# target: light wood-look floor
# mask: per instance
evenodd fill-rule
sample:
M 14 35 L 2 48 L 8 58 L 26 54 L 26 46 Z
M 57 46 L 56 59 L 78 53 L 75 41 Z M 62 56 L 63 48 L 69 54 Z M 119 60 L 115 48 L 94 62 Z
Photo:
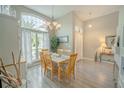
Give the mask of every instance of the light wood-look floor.
M 107 63 L 103 62 L 105 63 L 98 63 L 86 61 L 82 61 L 77 63 L 76 73 L 76 77 L 75 81 L 73 78 L 71 81 L 67 81 L 65 80 L 61 81 L 61 82 L 57 80 L 57 76 L 54 77 L 53 81 L 50 80 L 50 76 L 48 73 L 48 76 L 43 76 L 43 74 L 41 72 L 41 67 L 40 65 L 29 68 L 27 72 L 27 77 L 28 81 L 27 82 L 27 86 L 31 88 L 57 88 L 55 87 L 60 88 L 114 88 L 115 86 L 114 87 L 113 74 L 113 64 Z

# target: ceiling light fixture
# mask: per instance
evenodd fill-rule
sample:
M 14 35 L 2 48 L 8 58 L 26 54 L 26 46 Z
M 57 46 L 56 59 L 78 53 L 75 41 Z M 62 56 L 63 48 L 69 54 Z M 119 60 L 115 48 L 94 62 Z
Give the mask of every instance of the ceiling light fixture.
M 93 12 L 89 12 L 89 17 L 91 17 L 92 13 Z M 92 24 L 89 24 L 88 27 L 91 28 L 92 28 Z
M 52 6 L 52 15 L 51 19 L 53 19 L 49 22 L 47 22 L 48 28 L 50 31 L 57 31 L 59 28 L 60 30 L 61 24 L 59 24 L 59 23 L 55 21 L 54 16 L 54 6 Z
M 92 25 L 90 24 L 87 26 L 90 28 L 92 28 Z

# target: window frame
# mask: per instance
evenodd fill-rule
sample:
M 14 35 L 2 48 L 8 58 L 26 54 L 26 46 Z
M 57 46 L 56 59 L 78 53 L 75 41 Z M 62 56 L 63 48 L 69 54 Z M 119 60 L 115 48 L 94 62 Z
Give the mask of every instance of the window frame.
M 38 33 L 41 34 L 45 35 L 43 34 L 46 33 L 44 34 L 49 34 L 48 28 L 47 31 L 37 30 L 39 29 L 34 29 L 26 28 L 21 26 L 22 21 L 22 17 L 23 15 L 27 16 L 25 15 L 35 17 L 40 19 L 41 20 L 49 21 L 44 17 L 41 17 L 31 13 L 22 12 L 20 18 L 21 19 L 20 22 L 21 34 L 23 30 L 26 30 L 31 32 L 36 33 L 36 38 L 35 36 L 36 40 L 37 41 L 38 39 Z M 38 50 L 39 52 L 38 43 L 39 42 L 36 42 L 36 56 L 35 54 L 36 58 L 34 61 L 32 58 L 33 58 L 32 55 L 31 53 L 31 60 L 32 62 L 30 63 L 33 63 L 39 61 L 39 59 L 38 52 L 39 54 Z M 32 54 L 32 46 L 30 46 L 31 50 L 31 52 Z M 22 47 L 22 39 L 21 40 L 21 49 Z M 43 35 L 43 39 L 44 41 L 44 37 Z M 20 37 L 22 38 L 22 36 Z M 49 45 L 48 47 L 50 47 Z M 24 56 L 23 54 L 22 56 Z
M 17 12 L 14 6 L 12 5 L 0 5 L 0 14 L 3 15 L 4 15 L 15 18 L 17 17 Z M 9 8 L 8 13 L 5 13 L 5 9 L 1 9 L 5 6 L 8 6 Z
M 24 12 L 22 12 L 20 18 L 21 19 L 20 22 L 20 27 L 23 28 L 25 27 L 21 27 L 22 19 L 22 15 L 27 15 L 32 16 L 38 18 L 42 20 L 44 20 L 48 22 L 50 20 L 46 19 L 43 15 L 42 17 L 35 14 Z M 29 30 L 33 30 L 41 32 L 45 32 L 47 31 L 43 31 L 35 29 L 31 29 Z M 28 27 L 27 29 L 29 29 Z M 47 28 L 47 30 L 48 30 L 48 29 Z

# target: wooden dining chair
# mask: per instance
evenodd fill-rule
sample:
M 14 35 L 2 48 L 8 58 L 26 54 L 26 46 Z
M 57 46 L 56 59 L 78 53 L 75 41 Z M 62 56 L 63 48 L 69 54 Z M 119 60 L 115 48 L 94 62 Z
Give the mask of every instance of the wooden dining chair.
M 57 66 L 56 68 L 55 65 L 52 61 L 51 56 L 48 54 L 44 54 L 43 57 L 44 55 L 44 59 L 46 66 L 46 73 L 47 73 L 49 69 L 51 73 L 51 81 L 53 78 L 54 74 L 56 74 L 58 70 Z
M 77 53 L 72 53 L 74 54 L 71 54 L 68 62 L 66 62 L 67 64 L 66 68 L 65 66 L 63 70 L 63 66 L 61 71 L 64 71 L 66 78 L 70 80 L 71 78 L 71 76 L 72 74 L 75 80 L 75 66 L 77 55 Z M 63 63 L 63 65 L 64 65 L 64 64 Z
M 44 56 L 43 52 L 40 52 L 40 60 L 41 68 L 43 72 L 44 76 L 46 71 L 46 66 L 44 58 Z
M 44 53 L 42 54 L 49 54 L 49 49 L 44 49 L 46 48 L 40 50 Z

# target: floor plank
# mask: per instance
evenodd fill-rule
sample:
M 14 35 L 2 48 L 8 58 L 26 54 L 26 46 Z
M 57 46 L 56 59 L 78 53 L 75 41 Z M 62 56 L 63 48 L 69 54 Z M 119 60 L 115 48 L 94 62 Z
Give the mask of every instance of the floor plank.
M 76 64 L 76 78 L 75 80 L 73 79 L 70 81 L 65 80 L 61 81 L 61 82 L 57 80 L 57 76 L 56 75 L 52 81 L 50 79 L 50 74 L 49 74 L 46 76 L 44 76 L 42 75 L 41 66 L 39 65 L 29 68 L 27 73 L 27 77 L 28 83 L 27 81 L 27 86 L 31 88 L 114 88 L 115 86 L 114 87 L 113 74 L 113 64 L 107 63 L 103 62 L 105 63 L 98 63 L 86 61 L 81 61 Z

